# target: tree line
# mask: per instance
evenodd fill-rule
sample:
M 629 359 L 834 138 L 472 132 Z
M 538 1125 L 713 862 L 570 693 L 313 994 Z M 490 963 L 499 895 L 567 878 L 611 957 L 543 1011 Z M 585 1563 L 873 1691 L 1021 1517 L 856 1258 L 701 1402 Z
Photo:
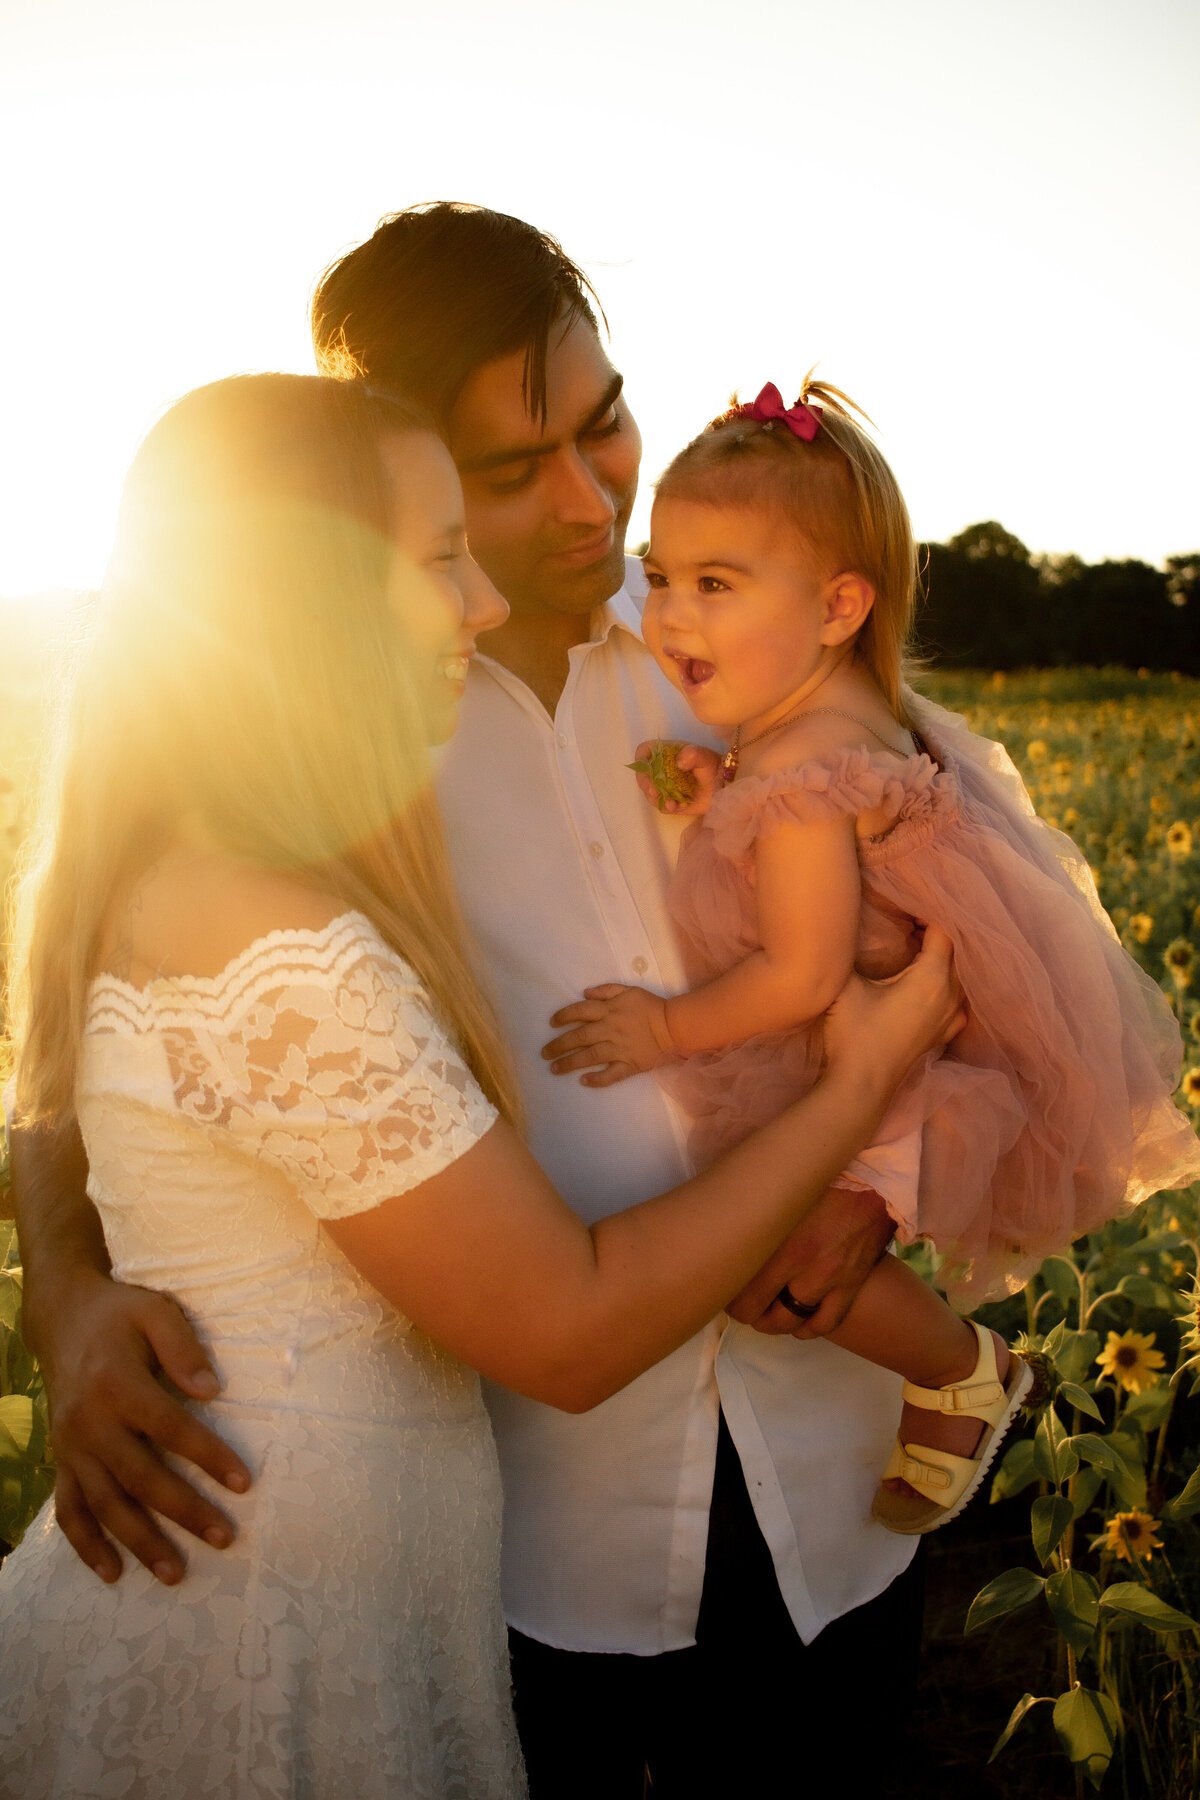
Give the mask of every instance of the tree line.
M 999 669 L 1112 664 L 1200 676 L 1200 551 L 1169 558 L 1162 570 L 1135 559 L 1087 564 L 1075 555 L 1032 555 L 1022 542 L 993 520 L 972 525 L 948 542 L 921 545 L 924 595 L 917 612 L 917 644 L 932 662 L 942 665 Z

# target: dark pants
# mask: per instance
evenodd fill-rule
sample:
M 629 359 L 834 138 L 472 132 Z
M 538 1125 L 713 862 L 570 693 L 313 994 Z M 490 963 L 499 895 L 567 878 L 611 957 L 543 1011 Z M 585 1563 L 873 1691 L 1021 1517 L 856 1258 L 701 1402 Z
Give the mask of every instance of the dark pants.
M 653 1800 L 775 1800 L 826 1793 L 842 1800 L 866 1800 L 888 1792 L 887 1759 L 904 1753 L 897 1739 L 916 1688 L 923 1593 L 922 1556 L 875 1600 L 833 1622 L 807 1647 L 799 1640 L 779 1592 L 769 1551 L 755 1519 L 736 1452 L 722 1417 L 696 1646 L 653 1656 L 576 1653 L 552 1648 L 510 1632 L 517 1718 L 534 1800 L 642 1800 L 648 1770 Z

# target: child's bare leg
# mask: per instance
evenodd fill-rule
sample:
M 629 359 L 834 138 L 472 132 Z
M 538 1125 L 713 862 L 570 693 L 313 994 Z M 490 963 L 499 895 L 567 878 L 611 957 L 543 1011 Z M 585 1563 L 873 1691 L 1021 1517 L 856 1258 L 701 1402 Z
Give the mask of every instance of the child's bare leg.
M 829 1335 L 833 1342 L 928 1389 L 968 1379 L 977 1364 L 978 1342 L 972 1328 L 923 1280 L 894 1256 L 884 1256 L 865 1282 L 841 1326 Z M 904 1404 L 900 1429 L 900 1442 L 927 1445 L 970 1459 L 985 1428 L 978 1419 L 937 1413 Z M 1010 1354 L 1002 1339 L 994 1333 L 999 1380 L 1006 1381 Z M 912 1493 L 907 1483 L 891 1479 L 884 1485 L 899 1492 Z

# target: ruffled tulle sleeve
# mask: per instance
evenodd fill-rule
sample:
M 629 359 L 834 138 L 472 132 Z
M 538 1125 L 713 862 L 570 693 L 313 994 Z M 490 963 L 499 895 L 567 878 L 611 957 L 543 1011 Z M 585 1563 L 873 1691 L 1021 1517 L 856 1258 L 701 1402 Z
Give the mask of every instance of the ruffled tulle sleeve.
M 153 1007 L 175 1109 L 283 1173 L 304 1204 L 319 1218 L 345 1218 L 415 1188 L 469 1150 L 497 1118 L 410 967 L 390 949 L 367 920 L 351 913 L 322 931 L 279 931 L 253 945 L 216 980 L 158 984 L 139 1005 Z M 92 1028 L 104 1030 L 104 1007 L 135 1004 L 131 989 L 99 997 Z
M 717 854 L 738 865 L 749 861 L 756 840 L 788 824 L 818 822 L 883 810 L 894 820 L 938 805 L 942 798 L 938 766 L 926 755 L 915 756 L 902 763 L 860 747 L 847 749 L 826 760 L 818 760 L 765 776 L 740 778 L 714 796 L 706 820 Z

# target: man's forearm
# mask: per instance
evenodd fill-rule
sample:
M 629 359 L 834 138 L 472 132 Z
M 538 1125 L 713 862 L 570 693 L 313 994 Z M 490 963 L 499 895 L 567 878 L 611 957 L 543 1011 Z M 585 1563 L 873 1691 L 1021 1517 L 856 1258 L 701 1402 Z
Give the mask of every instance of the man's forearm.
M 11 1132 L 12 1195 L 24 1269 L 23 1330 L 33 1349 L 37 1350 L 38 1320 L 43 1298 L 52 1306 L 50 1297 L 57 1279 L 78 1271 L 108 1273 L 110 1261 L 99 1215 L 86 1194 L 88 1163 L 74 1115 L 56 1126 L 14 1126 Z

